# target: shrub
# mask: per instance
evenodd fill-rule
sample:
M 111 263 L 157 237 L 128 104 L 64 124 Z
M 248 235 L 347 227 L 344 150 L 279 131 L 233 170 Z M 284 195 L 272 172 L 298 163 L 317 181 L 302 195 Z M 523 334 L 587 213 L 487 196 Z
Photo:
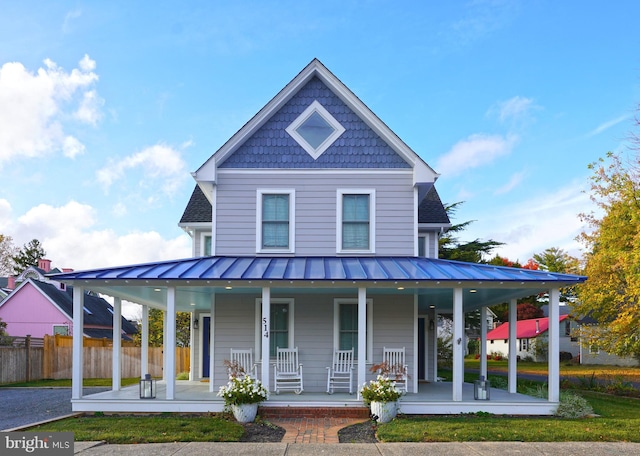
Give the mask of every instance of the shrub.
M 594 414 L 593 409 L 586 399 L 574 393 L 564 391 L 560 393 L 560 403 L 555 415 L 565 418 L 579 418 Z
M 570 352 L 562 351 L 559 354 L 559 360 L 562 361 L 570 361 L 573 357 L 573 356 Z

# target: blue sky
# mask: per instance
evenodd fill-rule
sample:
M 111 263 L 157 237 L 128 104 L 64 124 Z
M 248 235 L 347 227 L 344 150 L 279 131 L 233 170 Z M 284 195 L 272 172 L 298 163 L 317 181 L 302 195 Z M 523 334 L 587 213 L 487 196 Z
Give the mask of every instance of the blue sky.
M 495 252 L 521 262 L 549 247 L 560 247 L 577 255 L 580 249 L 574 238 L 583 229 L 576 214 L 589 210 L 587 165 L 608 152 L 622 150 L 633 125 L 634 107 L 640 102 L 639 1 L 321 1 L 152 1 L 0 1 L 0 232 L 13 238 L 18 247 L 37 237 L 55 266 L 79 269 L 187 257 L 191 254 L 190 239 L 177 225 L 194 185 L 190 172 L 196 169 L 316 56 L 441 176 L 436 185 L 444 202 L 464 201 L 454 221 L 476 220 L 461 238 L 493 239 L 507 244 Z

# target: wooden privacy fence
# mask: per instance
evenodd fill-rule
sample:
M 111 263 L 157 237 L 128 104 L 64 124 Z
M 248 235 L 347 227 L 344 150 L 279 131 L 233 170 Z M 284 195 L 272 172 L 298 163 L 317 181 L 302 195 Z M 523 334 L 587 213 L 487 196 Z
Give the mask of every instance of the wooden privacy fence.
M 43 339 L 21 338 L 26 340 L 30 339 L 32 346 L 12 346 L 0 348 L 0 384 L 43 379 L 68 379 L 72 377 L 72 336 L 47 336 Z M 112 378 L 112 341 L 105 339 L 94 339 L 84 338 L 83 359 L 83 378 Z M 148 373 L 155 377 L 163 377 L 163 352 L 162 347 L 150 347 L 148 353 L 149 368 L 147 372 L 141 372 L 141 347 L 137 347 L 129 342 L 123 342 L 120 355 L 121 363 L 121 378 L 138 377 L 144 374 Z M 176 374 L 189 371 L 190 367 L 190 349 L 186 347 L 176 347 Z M 40 346 L 34 346 L 37 342 Z
M 21 382 L 33 380 L 42 378 L 43 354 L 43 339 L 37 339 L 28 337 L 13 337 L 6 341 L 7 345 L 0 346 L 0 384 Z

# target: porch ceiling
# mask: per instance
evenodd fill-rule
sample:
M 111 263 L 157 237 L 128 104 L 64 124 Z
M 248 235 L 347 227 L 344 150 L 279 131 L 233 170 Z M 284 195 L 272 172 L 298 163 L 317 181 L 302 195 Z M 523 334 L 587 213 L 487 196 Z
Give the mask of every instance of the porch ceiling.
M 512 299 L 544 292 L 550 289 L 584 282 L 587 277 L 436 259 L 408 257 L 203 257 L 154 263 L 63 273 L 50 275 L 52 279 L 137 303 L 159 308 L 166 308 L 166 289 L 171 286 L 176 287 L 176 307 L 178 311 L 209 310 L 212 294 L 249 294 L 261 296 L 262 287 L 271 287 L 271 297 L 285 296 L 299 293 L 356 296 L 358 287 L 367 287 L 367 296 L 409 294 L 418 296 L 420 312 L 426 312 L 432 305 L 440 312 L 452 310 L 453 288 L 463 288 L 464 311 L 506 302 Z

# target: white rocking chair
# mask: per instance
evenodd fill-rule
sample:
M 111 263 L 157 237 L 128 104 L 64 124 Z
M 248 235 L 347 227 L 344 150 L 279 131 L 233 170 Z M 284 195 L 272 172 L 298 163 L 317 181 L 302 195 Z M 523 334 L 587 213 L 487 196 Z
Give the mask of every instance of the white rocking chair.
M 249 375 L 257 379 L 257 366 L 253 361 L 253 352 L 251 348 L 247 349 L 232 349 L 230 351 L 230 366 L 228 370 L 229 376 L 236 374 L 240 376 Z
M 274 383 L 275 393 L 279 394 L 280 390 L 293 390 L 295 394 L 301 394 L 303 390 L 303 385 L 302 364 L 298 364 L 298 348 L 288 349 L 282 349 L 277 346 L 276 361 L 274 364 Z
M 387 372 L 380 372 L 388 375 L 386 376 L 395 382 L 397 388 L 405 393 L 407 392 L 408 365 L 405 362 L 405 347 L 399 348 L 391 348 L 383 347 L 383 363 Z
M 349 394 L 353 394 L 353 386 L 352 388 L 354 367 L 353 363 L 354 349 L 348 350 L 334 350 L 332 366 L 327 368 L 328 372 L 327 387 L 327 393 L 332 395 L 336 388 L 343 388 L 348 389 Z

